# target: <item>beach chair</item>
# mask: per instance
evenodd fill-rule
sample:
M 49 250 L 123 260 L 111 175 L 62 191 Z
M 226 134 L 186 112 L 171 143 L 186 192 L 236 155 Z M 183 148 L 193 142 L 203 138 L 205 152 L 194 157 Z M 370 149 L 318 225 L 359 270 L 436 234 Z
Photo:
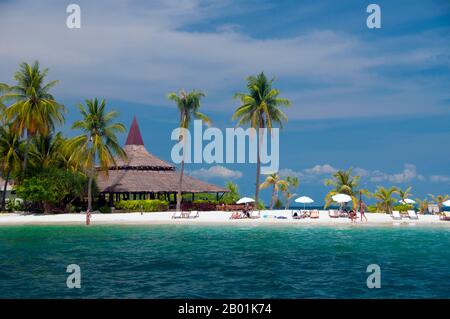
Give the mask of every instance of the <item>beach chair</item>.
M 342 210 L 340 211 L 339 212 L 339 217 L 343 217 L 345 218 L 349 217 L 349 213 L 347 211 L 343 210 Z
M 191 211 L 188 216 L 188 218 L 192 219 L 194 218 L 198 218 L 199 216 L 199 215 L 198 211 Z
M 255 219 L 260 218 L 260 212 L 258 211 L 251 211 L 250 213 L 250 217 L 251 219 Z
M 315 210 L 311 211 L 311 212 L 309 216 L 310 218 L 314 218 L 315 219 L 319 218 L 319 212 L 318 210 Z
M 392 211 L 391 217 L 395 220 L 401 220 L 402 218 L 399 211 Z
M 336 218 L 340 217 L 340 213 L 336 210 L 329 210 L 329 217 L 332 218 Z
M 417 221 L 418 217 L 418 216 L 414 210 L 408 210 L 407 213 L 409 218 L 412 219 L 416 219 Z
M 440 215 L 440 220 L 446 221 L 450 221 L 450 212 L 443 212 L 441 216 Z
M 310 211 L 308 210 L 301 210 L 301 212 L 300 217 L 302 218 L 306 218 L 310 217 Z
M 237 211 L 233 211 L 230 217 L 230 219 L 241 219 L 241 216 L 240 212 Z
M 182 212 L 180 211 L 175 211 L 173 215 L 172 216 L 173 220 L 174 219 L 182 218 L 183 216 L 182 217 Z
M 301 214 L 300 211 L 296 210 L 292 210 L 291 213 L 293 219 L 299 219 L 301 218 Z

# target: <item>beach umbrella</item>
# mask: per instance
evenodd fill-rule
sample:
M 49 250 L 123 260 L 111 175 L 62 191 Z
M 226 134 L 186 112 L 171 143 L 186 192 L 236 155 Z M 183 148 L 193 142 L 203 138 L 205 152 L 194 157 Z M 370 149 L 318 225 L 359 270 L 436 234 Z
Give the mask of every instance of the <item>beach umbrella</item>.
M 400 202 L 398 203 L 407 204 L 415 204 L 416 202 L 414 200 L 407 198 L 403 201 L 403 200 L 398 201 Z
M 246 197 L 244 197 L 240 199 L 235 203 L 240 204 L 250 203 L 254 202 L 254 199 Z
M 443 205 L 447 207 L 450 207 L 450 200 L 446 200 L 448 201 L 443 202 Z
M 333 201 L 337 202 L 338 203 L 346 203 L 352 201 L 352 199 L 349 195 L 343 194 L 337 194 L 333 196 L 332 197 Z
M 294 201 L 298 203 L 302 203 L 304 204 L 304 208 L 306 208 L 306 204 L 309 204 L 314 202 L 314 200 L 309 197 L 305 196 L 302 196 L 298 198 Z

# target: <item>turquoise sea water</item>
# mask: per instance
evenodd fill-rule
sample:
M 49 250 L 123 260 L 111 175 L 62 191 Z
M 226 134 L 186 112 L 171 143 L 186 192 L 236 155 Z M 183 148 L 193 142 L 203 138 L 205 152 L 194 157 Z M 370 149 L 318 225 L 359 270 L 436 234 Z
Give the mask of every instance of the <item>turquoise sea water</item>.
M 244 298 L 450 298 L 450 227 L 353 227 L 349 225 L 340 227 L 282 226 L 203 226 L 197 225 L 131 226 L 25 226 L 0 227 L 0 298 L 7 298 Z M 73 263 L 81 266 L 81 289 L 68 289 L 66 285 L 66 266 Z M 368 264 L 378 264 L 381 268 L 381 289 L 368 289 L 366 285 Z

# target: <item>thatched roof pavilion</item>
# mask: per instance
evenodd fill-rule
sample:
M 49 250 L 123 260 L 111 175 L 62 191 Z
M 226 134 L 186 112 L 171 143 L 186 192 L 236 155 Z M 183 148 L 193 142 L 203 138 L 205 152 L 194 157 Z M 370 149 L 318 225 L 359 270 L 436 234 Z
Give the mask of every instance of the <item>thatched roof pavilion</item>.
M 111 205 L 115 195 L 115 200 L 128 199 L 162 198 L 171 201 L 175 201 L 175 195 L 178 191 L 178 187 L 179 175 L 174 165 L 164 161 L 149 153 L 145 147 L 136 118 L 134 117 L 124 148 L 128 158 L 126 162 L 117 157 L 116 162 L 116 166 L 109 167 L 108 174 L 99 172 L 97 179 L 97 183 L 100 193 L 100 198 L 106 200 L 106 196 Z M 192 199 L 195 193 L 216 193 L 217 198 L 228 190 L 217 186 L 195 179 L 185 174 L 183 177 L 182 192 L 192 194 Z

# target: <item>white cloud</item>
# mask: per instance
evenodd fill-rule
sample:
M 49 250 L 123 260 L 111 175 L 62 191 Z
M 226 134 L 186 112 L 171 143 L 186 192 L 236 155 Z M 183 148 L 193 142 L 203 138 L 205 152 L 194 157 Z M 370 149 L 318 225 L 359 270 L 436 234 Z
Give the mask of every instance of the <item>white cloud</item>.
M 441 183 L 448 183 L 450 182 L 450 178 L 449 176 L 441 175 L 434 175 L 430 176 L 430 182 Z
M 194 170 L 187 173 L 193 177 L 194 177 L 202 179 L 211 179 L 215 178 L 224 179 L 238 179 L 242 177 L 242 172 L 234 170 L 231 170 L 220 165 L 216 165 L 211 167 L 207 169 L 203 168 L 196 170 Z
M 395 184 L 402 184 L 414 181 L 415 180 L 423 181 L 426 179 L 424 175 L 418 173 L 415 165 L 411 164 L 405 164 L 403 170 L 398 173 L 389 173 L 378 170 L 369 170 L 359 167 L 353 168 L 353 173 L 360 176 L 364 180 L 374 183 L 378 183 L 387 182 Z M 329 164 L 324 164 L 320 165 L 316 165 L 311 168 L 304 169 L 299 171 L 295 171 L 291 169 L 280 169 L 280 175 L 285 176 L 297 176 L 302 182 L 307 183 L 322 182 L 325 178 L 329 178 L 334 173 L 338 170 L 338 169 Z M 430 181 L 440 182 L 447 181 L 444 176 L 431 176 Z
M 230 15 L 246 5 L 228 0 L 211 1 L 189 0 L 160 0 L 147 4 L 130 1 L 110 3 L 106 6 L 93 1 L 79 1 L 82 11 L 82 29 L 70 30 L 65 27 L 65 6 L 59 2 L 25 2 L 1 4 L 0 38 L 9 45 L 0 47 L 0 81 L 9 81 L 20 62 L 37 59 L 51 68 L 50 77 L 61 79 L 57 92 L 67 96 L 87 97 L 98 96 L 141 103 L 167 105 L 166 93 L 183 87 L 187 89 L 198 88 L 209 92 L 204 106 L 214 105 L 215 109 L 227 110 L 233 105 L 230 97 L 235 91 L 243 89 L 245 76 L 263 70 L 277 77 L 281 86 L 291 83 L 314 84 L 285 89 L 282 94 L 291 99 L 294 106 L 301 105 L 301 113 L 295 106 L 288 111 L 290 118 L 327 118 L 376 115 L 413 114 L 425 111 L 429 114 L 442 111 L 436 104 L 449 96 L 443 88 L 446 82 L 439 78 L 422 81 L 412 78 L 391 80 L 376 70 L 397 66 L 439 65 L 447 63 L 447 58 L 440 62 L 438 56 L 446 56 L 448 45 L 442 44 L 443 38 L 433 34 L 382 39 L 370 42 L 355 35 L 327 30 L 310 31 L 283 38 L 252 38 L 241 31 L 245 28 L 230 24 L 205 32 L 186 31 L 186 27 L 195 24 L 207 23 L 215 18 Z M 389 51 L 383 42 L 402 44 L 397 51 Z M 29 37 L 30 29 L 40 37 Z

